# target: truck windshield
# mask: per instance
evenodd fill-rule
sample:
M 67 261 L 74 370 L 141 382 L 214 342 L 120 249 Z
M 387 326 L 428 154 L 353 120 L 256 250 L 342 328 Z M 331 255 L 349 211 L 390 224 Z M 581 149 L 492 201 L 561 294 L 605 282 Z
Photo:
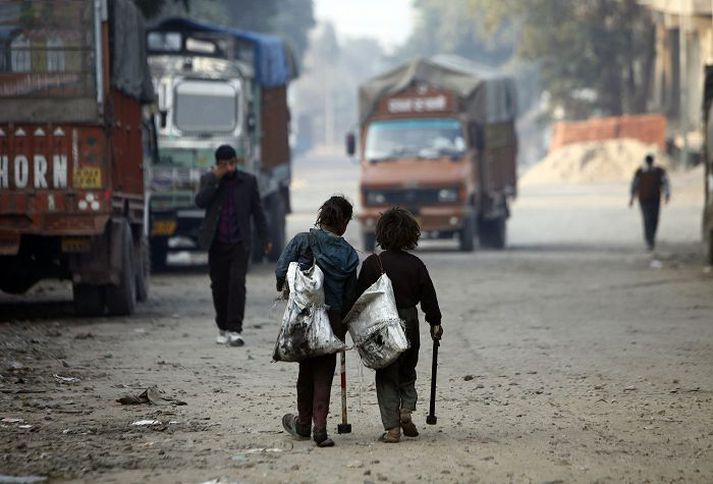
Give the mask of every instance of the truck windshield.
M 95 96 L 94 49 L 94 2 L 90 0 L 3 0 L 0 4 L 0 97 L 17 98 L 90 97 Z
M 158 165 L 163 167 L 196 168 L 207 168 L 211 166 L 213 159 L 213 154 L 212 150 L 202 149 L 165 148 L 164 148 L 160 148 Z
M 448 156 L 455 157 L 463 154 L 466 146 L 461 123 L 455 119 L 401 119 L 376 121 L 369 125 L 367 132 L 365 155 L 366 159 L 373 161 L 379 161 L 409 157 L 430 159 Z
M 239 117 L 239 110 L 238 87 L 234 85 L 218 81 L 208 81 L 189 80 L 178 83 L 175 89 L 175 121 L 177 128 L 186 133 L 229 133 L 234 131 L 237 125 Z

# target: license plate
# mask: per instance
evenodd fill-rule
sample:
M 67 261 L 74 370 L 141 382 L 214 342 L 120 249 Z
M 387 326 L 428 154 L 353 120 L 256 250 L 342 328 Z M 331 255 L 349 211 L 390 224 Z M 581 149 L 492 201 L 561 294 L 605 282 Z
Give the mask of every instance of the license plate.
M 0 255 L 15 255 L 18 253 L 20 244 L 20 234 L 0 234 Z
M 79 253 L 86 252 L 90 251 L 91 247 L 91 239 L 88 237 L 63 237 L 61 242 L 61 246 L 62 252 L 67 253 Z
M 176 221 L 154 221 L 152 225 L 151 235 L 158 236 L 170 236 L 174 234 L 176 229 Z
M 96 189 L 101 188 L 101 169 L 96 167 L 82 167 L 75 172 L 74 179 L 74 184 L 76 188 L 89 189 Z

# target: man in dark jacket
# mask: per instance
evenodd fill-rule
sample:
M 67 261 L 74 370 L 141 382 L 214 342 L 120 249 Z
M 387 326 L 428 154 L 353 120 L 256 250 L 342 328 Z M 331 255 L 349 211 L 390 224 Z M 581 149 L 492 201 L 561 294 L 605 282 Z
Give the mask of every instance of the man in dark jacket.
M 633 206 L 634 200 L 638 197 L 643 219 L 644 229 L 644 235 L 648 250 L 653 250 L 655 245 L 655 238 L 658 224 L 661 198 L 662 193 L 667 204 L 670 198 L 670 185 L 666 171 L 662 167 L 654 166 L 654 156 L 650 154 L 645 157 L 645 166 L 641 168 L 637 169 L 631 184 L 631 194 L 629 206 Z
M 254 221 L 266 254 L 271 250 L 271 243 L 267 239 L 267 225 L 261 202 L 256 179 L 253 175 L 237 170 L 237 166 L 240 162 L 233 147 L 223 144 L 215 152 L 216 164 L 211 171 L 201 177 L 199 190 L 195 198 L 196 205 L 205 210 L 205 216 L 200 228 L 199 241 L 201 247 L 208 249 L 211 287 L 219 334 L 216 340 L 218 344 L 229 344 L 233 346 L 242 346 L 244 342 L 242 335 L 246 293 L 245 285 L 251 241 L 251 216 Z

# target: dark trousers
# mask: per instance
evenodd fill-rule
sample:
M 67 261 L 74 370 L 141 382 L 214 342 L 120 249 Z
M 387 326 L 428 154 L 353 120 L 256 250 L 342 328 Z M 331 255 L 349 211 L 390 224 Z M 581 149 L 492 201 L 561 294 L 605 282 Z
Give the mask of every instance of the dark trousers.
M 644 237 L 647 244 L 650 248 L 654 248 L 659 217 L 660 205 L 660 200 L 651 201 L 640 201 L 640 205 L 642 214 L 644 229 Z
M 223 331 L 242 332 L 242 328 L 245 308 L 246 290 L 245 284 L 248 265 L 249 251 L 244 243 L 226 244 L 216 241 L 211 247 L 208 258 L 213 301 L 216 315 L 215 320 L 219 329 Z
M 415 411 L 417 400 L 417 395 L 415 386 L 416 378 L 416 368 L 418 361 L 420 342 L 418 315 L 416 308 L 399 309 L 399 315 L 406 323 L 406 336 L 410 344 L 409 349 L 402 353 L 395 362 L 385 368 L 376 370 L 376 383 L 377 397 L 383 425 L 386 430 L 400 425 L 400 409 Z
M 302 360 L 299 364 L 299 371 L 297 383 L 297 390 L 298 424 L 302 427 L 307 429 L 313 421 L 315 433 L 326 431 L 326 424 L 329 408 L 332 386 L 336 365 L 336 353 Z M 329 317 L 335 335 L 343 339 L 341 318 L 337 311 L 328 311 Z

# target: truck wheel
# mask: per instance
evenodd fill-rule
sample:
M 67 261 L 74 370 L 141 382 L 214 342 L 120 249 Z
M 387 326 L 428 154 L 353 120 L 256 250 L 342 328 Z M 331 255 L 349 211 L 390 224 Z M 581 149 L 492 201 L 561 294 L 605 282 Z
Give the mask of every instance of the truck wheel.
M 466 252 L 472 252 L 474 248 L 474 244 L 475 230 L 473 218 L 474 217 L 470 216 L 465 219 L 464 225 L 462 229 L 459 234 L 459 250 Z
M 270 208 L 270 230 L 269 234 L 272 245 L 272 250 L 267 256 L 269 261 L 276 262 L 281 254 L 285 244 L 286 226 L 285 204 L 281 196 L 277 195 L 274 198 Z
M 0 280 L 0 290 L 10 294 L 23 294 L 29 290 L 38 280 L 38 279 L 32 276 L 29 271 L 20 269 L 20 267 L 17 267 L 17 271 L 8 270 L 8 274 L 11 274 Z
M 502 249 L 506 246 L 506 220 L 503 216 L 490 220 L 480 220 L 478 233 L 480 244 L 483 248 Z
M 124 222 L 117 226 L 121 232 L 119 236 L 122 242 L 120 247 L 121 253 L 121 267 L 118 285 L 108 284 L 105 289 L 106 295 L 106 304 L 110 315 L 129 315 L 134 313 L 136 301 L 136 281 L 135 268 L 136 264 L 133 255 L 133 242 L 130 229 L 128 223 Z
M 374 233 L 363 232 L 362 235 L 364 250 L 367 252 L 374 252 L 376 244 L 376 237 Z
M 83 317 L 95 317 L 103 315 L 105 307 L 105 298 L 104 287 L 95 285 L 81 284 L 73 284 L 73 303 L 76 315 Z
M 137 301 L 142 302 L 147 301 L 149 292 L 151 267 L 150 256 L 147 238 L 142 235 L 138 244 L 135 244 L 134 250 L 138 257 L 135 257 L 136 265 L 135 269 L 136 279 L 136 297 Z
M 155 237 L 150 239 L 150 262 L 152 271 L 162 271 L 167 268 L 168 240 L 166 237 Z
M 708 263 L 713 266 L 713 232 L 712 230 L 709 234 L 708 239 Z

